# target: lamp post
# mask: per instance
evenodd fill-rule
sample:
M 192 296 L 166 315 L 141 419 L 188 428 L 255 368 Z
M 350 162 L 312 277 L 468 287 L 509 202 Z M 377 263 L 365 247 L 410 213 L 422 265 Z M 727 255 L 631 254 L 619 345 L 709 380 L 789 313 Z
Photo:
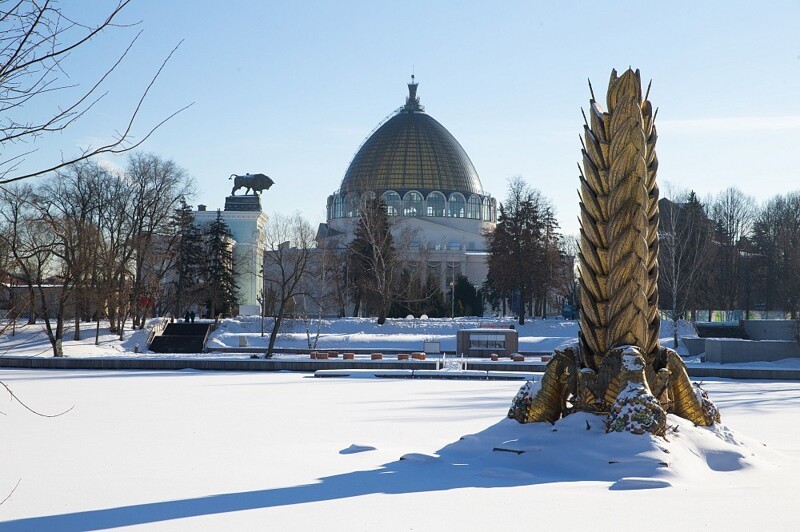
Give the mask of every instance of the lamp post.
M 450 284 L 451 290 L 451 319 L 455 319 L 455 261 L 448 265 L 451 269 L 451 280 Z M 451 255 L 451 251 L 449 248 L 450 246 L 448 242 L 448 255 Z
M 450 283 L 451 291 L 451 319 L 454 319 L 454 307 L 455 309 L 454 302 L 455 298 L 454 295 L 454 291 L 455 285 L 454 281 Z
M 258 303 L 260 307 L 261 329 L 261 337 L 265 337 L 264 328 L 264 304 L 263 289 L 261 294 L 257 294 L 256 298 Z
M 265 336 L 264 328 L 264 324 L 266 301 L 266 293 L 264 279 L 264 267 L 263 263 L 259 270 L 259 273 L 261 277 L 261 287 L 259 291 L 256 296 L 258 302 L 260 307 L 261 329 L 261 337 Z

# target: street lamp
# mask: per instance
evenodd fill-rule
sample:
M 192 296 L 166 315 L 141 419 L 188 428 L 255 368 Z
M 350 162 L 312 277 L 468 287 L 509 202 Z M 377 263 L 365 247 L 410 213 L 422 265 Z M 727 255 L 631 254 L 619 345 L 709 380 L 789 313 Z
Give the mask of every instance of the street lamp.
M 261 337 L 265 336 L 264 326 L 265 304 L 264 290 L 262 287 L 261 293 L 257 294 L 256 298 L 260 306 L 261 328 Z
M 454 292 L 455 284 L 453 280 L 450 284 L 451 290 L 451 319 L 454 319 L 454 307 L 455 309 L 454 302 L 455 298 L 454 296 Z
M 261 277 L 261 288 L 256 297 L 260 307 L 261 329 L 261 337 L 265 337 L 264 327 L 264 323 L 266 300 L 266 294 L 264 278 L 264 267 L 263 263 L 259 270 L 259 273 Z

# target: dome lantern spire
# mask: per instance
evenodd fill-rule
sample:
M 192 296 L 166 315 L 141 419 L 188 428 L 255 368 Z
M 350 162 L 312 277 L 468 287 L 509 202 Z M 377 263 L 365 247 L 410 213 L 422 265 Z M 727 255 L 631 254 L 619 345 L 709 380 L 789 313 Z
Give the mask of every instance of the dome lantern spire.
M 406 99 L 406 103 L 403 111 L 410 112 L 419 112 L 424 111 L 424 107 L 420 105 L 420 100 L 416 93 L 417 91 L 418 84 L 415 80 L 415 75 L 411 74 L 411 83 L 408 83 L 409 95 Z

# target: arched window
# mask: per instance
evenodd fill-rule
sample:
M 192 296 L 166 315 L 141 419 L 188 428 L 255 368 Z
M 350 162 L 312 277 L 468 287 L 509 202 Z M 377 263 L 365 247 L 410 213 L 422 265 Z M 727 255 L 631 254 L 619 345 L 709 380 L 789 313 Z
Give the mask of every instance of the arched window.
M 373 200 L 377 197 L 374 191 L 368 191 L 363 194 L 362 193 L 361 201 L 365 203 Z
M 408 193 L 404 196 L 403 203 L 403 216 L 412 217 L 421 216 L 423 211 L 423 199 L 420 193 L 413 191 Z
M 452 193 L 449 198 L 449 216 L 456 218 L 464 218 L 466 215 L 466 203 L 465 199 L 463 195 L 459 193 Z
M 491 204 L 491 208 L 492 216 L 491 221 L 496 223 L 497 219 L 496 220 L 497 212 L 497 208 L 496 199 L 492 197 Z
M 345 197 L 344 205 L 345 217 L 358 217 L 358 204 L 359 200 L 358 196 L 354 193 L 350 193 Z
M 432 192 L 427 196 L 426 209 L 426 216 L 433 217 L 445 217 L 445 198 L 443 194 L 439 192 Z
M 480 219 L 481 209 L 481 202 L 478 196 L 474 194 L 470 196 L 467 207 L 467 218 L 472 219 Z
M 334 201 L 333 218 L 343 218 L 343 200 L 341 194 L 335 194 Z
M 483 208 L 482 219 L 485 221 L 491 221 L 492 217 L 491 216 L 491 206 L 490 201 L 488 197 L 484 197 L 482 204 Z
M 400 195 L 394 191 L 387 191 L 382 194 L 382 201 L 386 204 L 387 212 L 388 216 L 398 216 L 400 213 L 402 202 Z

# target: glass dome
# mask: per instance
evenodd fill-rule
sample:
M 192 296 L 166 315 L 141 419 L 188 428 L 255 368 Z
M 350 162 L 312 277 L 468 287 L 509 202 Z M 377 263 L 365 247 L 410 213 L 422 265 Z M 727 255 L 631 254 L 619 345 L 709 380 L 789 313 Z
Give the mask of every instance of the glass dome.
M 390 215 L 416 217 L 451 217 L 492 220 L 495 214 L 480 207 L 485 203 L 494 208 L 495 201 L 484 192 L 478 175 L 470 159 L 463 148 L 447 129 L 425 112 L 416 94 L 417 84 L 412 77 L 406 104 L 370 135 L 360 148 L 349 165 L 339 189 L 329 200 L 329 218 L 357 216 L 346 200 L 352 197 L 362 197 L 365 192 L 372 192 L 385 201 Z
M 417 84 L 412 82 L 409 86 L 410 95 L 405 106 L 375 131 L 363 144 L 353 159 L 339 188 L 342 194 L 354 191 L 361 192 L 372 190 L 379 192 L 393 190 L 402 195 L 408 191 L 414 190 L 426 196 L 433 191 L 443 192 L 446 196 L 454 192 L 483 195 L 482 187 L 477 173 L 470 159 L 462 147 L 444 126 L 425 113 L 416 96 Z

